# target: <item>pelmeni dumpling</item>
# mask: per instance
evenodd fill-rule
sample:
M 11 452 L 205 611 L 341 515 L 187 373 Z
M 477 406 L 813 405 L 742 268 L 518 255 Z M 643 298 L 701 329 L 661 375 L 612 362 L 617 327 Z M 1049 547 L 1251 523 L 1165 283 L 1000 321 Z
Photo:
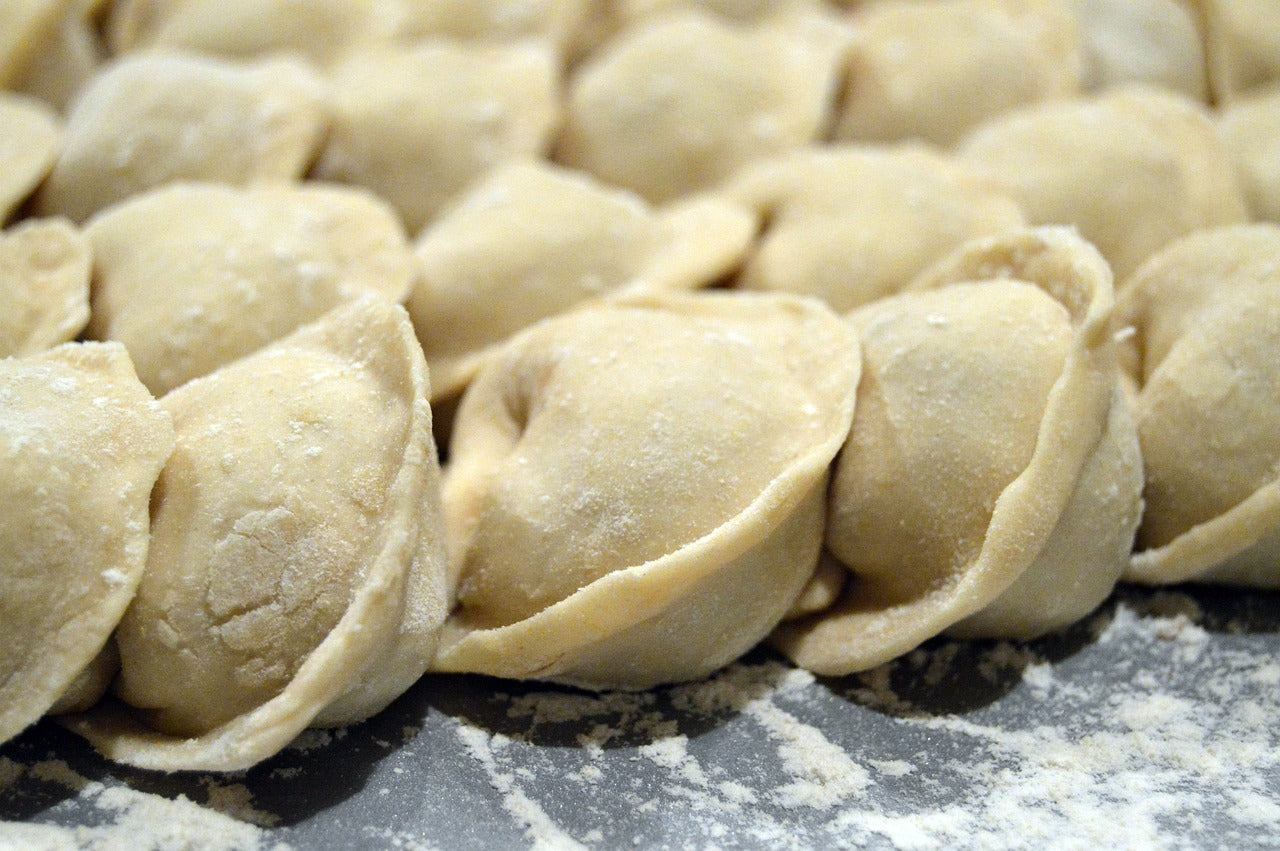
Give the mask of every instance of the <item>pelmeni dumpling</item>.
M 1067 0 L 1067 5 L 1075 14 L 1083 36 L 1085 56 L 1083 86 L 1086 91 L 1095 91 L 1129 83 L 1143 83 L 1175 90 L 1202 101 L 1207 99 L 1208 91 L 1204 51 L 1193 0 Z
M 39 54 L 56 29 L 59 20 L 72 4 L 72 0 L 7 0 L 0 8 L 0 88 L 8 88 L 21 80 L 33 58 Z
M 90 247 L 86 239 L 76 228 L 63 220 L 28 220 L 0 234 L 0 357 L 34 354 L 75 338 L 89 320 Z
M 709 284 L 739 263 L 755 231 L 754 217 L 744 208 L 706 197 L 655 210 L 631 193 L 606 187 L 579 173 L 545 164 L 521 163 L 499 169 L 475 187 L 424 233 L 418 247 L 420 277 L 407 304 L 432 371 L 433 391 L 439 399 L 456 395 L 505 339 L 538 320 L 622 291 L 692 289 Z
M 878 301 L 850 315 L 863 340 L 863 372 L 853 427 L 833 475 L 825 546 L 852 573 L 835 607 L 780 627 L 773 640 L 796 663 L 820 674 L 837 675 L 863 670 L 890 660 L 945 630 L 962 637 L 1031 637 L 1057 629 L 1085 615 L 1106 598 L 1128 561 L 1141 504 L 1142 472 L 1135 429 L 1119 387 L 1111 328 L 1111 274 L 1098 252 L 1067 229 L 1017 231 L 971 243 L 924 274 L 916 284 L 925 289 Z
M 858 15 L 836 130 L 837 139 L 864 141 L 916 139 L 950 146 L 970 127 L 1015 107 L 1055 97 L 1071 97 L 1079 91 L 1082 61 L 1081 40 L 1075 19 L 1059 0 L 941 0 L 925 3 L 903 1 L 878 4 Z
M 560 49 L 570 45 L 602 3 L 595 0 L 472 0 L 383 0 L 387 9 L 385 16 L 392 24 L 392 37 L 398 40 L 409 40 L 440 36 L 454 39 L 498 42 L 532 38 L 544 39 Z
M 1200 9 L 1204 27 L 1210 89 L 1214 99 L 1219 105 L 1230 103 L 1237 97 L 1251 90 L 1280 83 L 1280 17 L 1274 0 L 1192 0 Z
M 519 335 L 481 371 L 463 400 L 455 425 L 444 495 L 454 569 L 459 574 L 458 607 L 446 625 L 435 669 L 560 682 L 588 688 L 636 689 L 703 676 L 749 650 L 796 602 L 819 560 L 828 467 L 849 427 L 859 364 L 856 341 L 850 328 L 816 301 L 775 296 L 669 296 L 591 309 L 548 320 Z
M 1170 583 L 1192 579 L 1280 589 L 1280 226 L 1262 224 L 1203 231 L 1184 238 L 1157 254 L 1125 283 L 1119 298 L 1118 323 L 1135 329 L 1122 348 L 1123 362 L 1137 388 L 1135 409 L 1146 471 L 1146 506 L 1136 554 L 1125 578 L 1146 583 Z
M 382 709 L 421 675 L 434 651 L 446 607 L 444 538 L 425 364 L 404 310 L 372 297 L 342 307 L 273 346 L 169 393 L 160 403 L 173 415 L 178 444 L 157 485 L 152 515 L 152 543 L 145 576 L 116 633 L 122 669 L 114 689 L 121 701 L 69 722 L 108 758 L 161 770 L 236 770 L 275 754 L 306 726 L 354 723 Z
M 845 311 L 901 290 L 923 269 L 969 239 L 1025 225 L 1017 204 L 1002 190 L 967 167 L 922 148 L 831 147 L 805 150 L 749 168 L 726 186 L 723 195 L 754 208 L 768 224 L 739 276 L 739 285 L 748 289 L 783 290 L 820 297 L 838 311 Z
M 45 46 L 32 56 L 18 87 L 21 91 L 31 94 L 64 111 L 68 108 L 78 91 L 94 74 L 105 57 L 105 52 L 92 18 L 103 4 L 103 0 L 76 0 L 59 21 Z
M 62 153 L 38 196 L 38 208 L 46 215 L 64 215 L 76 221 L 133 194 L 176 180 L 204 180 L 234 184 L 290 180 L 301 176 L 312 160 L 324 129 L 323 88 L 314 74 L 304 65 L 284 58 L 246 65 L 183 54 L 157 54 L 123 58 L 103 68 L 78 95 L 68 116 Z
M 93 248 L 95 269 L 90 337 L 123 341 L 133 355 L 142 381 L 158 395 L 258 349 L 343 303 L 370 292 L 396 303 L 407 295 L 415 276 L 412 254 L 398 219 L 384 203 L 360 190 L 314 184 L 241 188 L 208 184 L 177 184 L 145 193 L 101 212 L 85 230 Z
M 174 445 L 172 421 L 135 377 L 126 350 L 118 344 L 68 344 L 32 357 L 0 359 L 0 534 L 0 743 L 9 740 L 50 710 L 82 709 L 100 696 L 112 671 L 81 677 L 103 649 L 139 585 L 148 552 L 149 501 L 153 485 Z
M 332 71 L 333 126 L 315 170 L 317 177 L 367 187 L 389 201 L 412 233 L 420 230 L 449 200 L 490 169 L 510 160 L 538 156 L 545 153 L 559 119 L 558 64 L 551 46 L 538 42 L 483 46 L 436 40 L 405 47 L 383 46 L 351 55 Z
M 10 215 L 37 187 L 53 167 L 62 139 L 60 124 L 51 110 L 35 99 L 0 91 L 0 223 L 4 222 Z
M 1280 88 L 1237 99 L 1219 113 L 1217 127 L 1236 166 L 1236 174 L 1253 218 L 1280 223 Z
M 571 81 L 564 129 L 556 156 L 563 162 L 660 203 L 714 185 L 751 160 L 804 146 L 821 136 L 838 79 L 839 58 L 847 33 L 824 17 L 796 17 L 744 28 L 693 10 L 683 10 L 627 29 L 581 66 Z
M 1033 224 L 1072 224 L 1104 254 L 1116 276 L 1122 279 L 1163 245 L 1195 229 L 1244 221 L 1247 214 L 1229 156 L 1203 108 L 1189 99 L 1154 88 L 1123 87 L 1093 99 L 1049 103 L 1013 112 L 978 128 L 960 145 L 959 154 L 1009 190 Z

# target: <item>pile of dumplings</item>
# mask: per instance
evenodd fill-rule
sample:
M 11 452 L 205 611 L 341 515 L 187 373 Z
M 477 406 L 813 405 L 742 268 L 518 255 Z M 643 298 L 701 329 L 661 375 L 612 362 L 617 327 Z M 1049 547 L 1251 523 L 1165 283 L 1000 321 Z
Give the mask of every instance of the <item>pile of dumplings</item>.
M 159 770 L 239 770 L 271 757 L 307 726 L 349 725 L 377 713 L 426 673 L 466 672 L 600 689 L 642 689 L 704 677 L 762 642 L 819 675 L 864 672 L 939 636 L 1027 639 L 1059 630 L 1097 608 L 1119 581 L 1280 587 L 1280 13 L 1272 0 L 664 0 L 23 0 L 0 11 L 0 742 L 50 713 L 112 760 Z

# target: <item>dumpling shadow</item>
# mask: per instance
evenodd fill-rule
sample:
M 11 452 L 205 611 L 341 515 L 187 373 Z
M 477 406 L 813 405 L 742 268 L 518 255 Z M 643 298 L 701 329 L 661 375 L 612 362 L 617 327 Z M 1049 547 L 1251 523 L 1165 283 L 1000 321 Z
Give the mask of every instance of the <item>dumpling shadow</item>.
M 834 694 L 872 711 L 896 717 L 925 717 L 967 714 L 989 706 L 1010 693 L 1022 680 L 1024 671 L 1032 664 L 1063 661 L 1093 644 L 1113 619 L 1118 597 L 1113 595 L 1089 616 L 1053 634 L 1029 641 L 934 638 L 907 654 L 868 671 L 841 677 L 818 677 L 818 681 Z
M 1280 591 L 1241 588 L 1231 586 L 1187 583 L 1178 585 L 1155 588 L 1132 585 L 1120 585 L 1116 596 L 1141 617 L 1174 617 L 1181 615 L 1210 633 L 1229 634 L 1251 634 L 1280 632 Z

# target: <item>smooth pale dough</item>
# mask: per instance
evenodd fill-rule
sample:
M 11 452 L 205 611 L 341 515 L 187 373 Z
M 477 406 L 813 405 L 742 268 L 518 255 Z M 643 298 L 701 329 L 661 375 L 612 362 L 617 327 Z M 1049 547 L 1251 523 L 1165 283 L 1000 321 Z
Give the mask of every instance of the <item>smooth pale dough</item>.
M 1136 331 L 1122 348 L 1123 362 L 1138 388 L 1135 409 L 1146 470 L 1146 510 L 1139 536 L 1139 548 L 1125 578 L 1150 584 L 1197 580 L 1280 589 L 1280 354 L 1280 226 L 1262 224 L 1203 231 L 1176 242 L 1152 258 L 1124 286 L 1119 299 L 1118 322 Z
M 0 500 L 0 693 L 0 743 L 9 740 L 51 709 L 70 690 L 79 692 L 75 702 L 92 703 L 106 687 L 105 680 L 76 682 L 106 644 L 140 582 L 148 552 L 149 501 L 153 485 L 173 447 L 172 421 L 135 377 L 126 350 L 118 344 L 68 344 L 29 358 L 0 359 Z
M 1019 206 L 1001 189 L 966 166 L 921 147 L 882 148 L 845 146 L 803 150 L 750 168 L 726 185 L 725 196 L 754 208 L 767 224 L 737 282 L 745 289 L 781 290 L 816 296 L 843 312 L 899 291 L 928 266 L 969 239 L 1025 225 Z
M 0 88 L 8 88 L 21 80 L 33 58 L 37 56 L 52 37 L 61 18 L 74 0 L 6 0 L 0 7 Z
M 568 47 L 575 41 L 592 16 L 603 3 L 599 0 L 518 0 L 401 0 L 388 4 L 394 6 L 393 39 L 409 40 L 435 36 L 454 39 L 497 42 L 531 38 L 543 39 L 560 48 Z
M 852 574 L 834 608 L 781 626 L 773 642 L 802 667 L 827 676 L 866 670 L 900 655 L 945 630 L 962 637 L 1033 637 L 1061 627 L 1087 614 L 1107 597 L 1128 561 L 1141 506 L 1142 471 L 1135 428 L 1119 386 L 1110 322 L 1113 298 L 1110 272 L 1098 252 L 1066 228 L 1015 232 L 970 243 L 920 277 L 915 291 L 879 301 L 850 315 L 863 340 L 863 372 L 853 427 L 833 475 L 825 546 Z
M 379 711 L 421 676 L 431 657 L 446 610 L 444 538 L 425 364 L 404 309 L 369 297 L 338 309 L 266 350 L 177 389 L 160 402 L 174 417 L 178 446 L 160 478 L 153 508 L 151 552 L 142 582 L 116 633 L 122 668 L 114 689 L 124 703 L 107 704 L 68 723 L 110 759 L 158 770 L 238 770 L 270 757 L 307 726 L 351 724 Z
M 407 296 L 415 275 L 413 256 L 399 221 L 384 203 L 365 192 L 341 187 L 306 185 L 240 188 L 207 184 L 177 184 L 139 195 L 100 213 L 85 228 L 95 256 L 90 337 L 119 340 L 130 349 L 144 384 L 159 394 L 253 352 L 345 302 L 371 292 L 395 303 Z
M 105 50 L 91 20 L 102 0 L 75 0 L 71 8 L 62 17 L 42 50 L 35 53 L 28 65 L 17 87 L 22 91 L 33 95 L 65 112 L 78 92 L 94 75 L 105 56 Z
M 818 563 L 828 468 L 849 427 L 860 360 L 852 329 L 817 302 L 784 295 L 656 296 L 624 306 L 602 306 L 548 320 L 517 336 L 476 378 L 458 411 L 444 493 L 453 567 L 459 576 L 458 607 L 446 624 L 434 669 L 553 681 L 594 689 L 643 689 L 661 683 L 699 678 L 726 664 L 758 642 L 796 602 Z
M 577 70 L 571 82 L 564 127 L 557 153 L 558 160 L 659 203 L 712 186 L 755 158 L 776 154 L 811 143 L 822 134 L 838 80 L 840 52 L 847 35 L 824 17 L 787 18 L 750 27 L 738 26 L 697 11 L 686 10 L 633 26 L 608 43 Z
M 90 246 L 84 236 L 66 220 L 28 220 L 0 234 L 0 357 L 34 354 L 71 340 L 84 328 L 89 317 Z
M 1237 177 L 1248 203 L 1251 215 L 1256 220 L 1280 222 L 1280 88 L 1237 99 L 1219 114 L 1217 127 L 1235 163 Z
M 738 265 L 755 232 L 754 217 L 744 208 L 707 197 L 654 209 L 633 194 L 604 186 L 579 173 L 542 163 L 518 163 L 494 171 L 424 232 L 418 246 L 420 276 L 407 305 L 429 361 L 436 398 L 457 396 L 480 367 L 508 337 L 539 320 L 621 292 L 692 289 L 709 284 Z
M 899 2 L 878 4 L 855 17 L 855 36 L 848 55 L 845 88 L 841 100 L 835 134 L 839 140 L 890 141 L 913 138 L 949 146 L 971 127 L 1013 108 L 1051 98 L 1070 97 L 1079 91 L 1082 63 L 1081 39 L 1075 19 L 1059 0 L 940 0 L 931 3 Z
M 322 83 L 305 65 L 287 59 L 241 64 L 190 55 L 160 54 L 122 58 L 104 67 L 78 95 L 68 115 L 62 152 L 37 198 L 37 207 L 44 215 L 63 215 L 80 222 L 102 208 L 142 191 L 178 180 L 203 180 L 233 184 L 290 180 L 300 177 L 313 158 L 325 127 Z
M 1227 104 L 1251 90 L 1280 83 L 1280 15 L 1274 0 L 1192 0 L 1201 9 L 1207 57 L 1209 84 L 1213 98 L 1220 105 Z
M 32 98 L 0 91 L 0 223 L 4 222 L 16 208 L 32 193 L 53 167 L 62 141 L 62 129 L 56 115 L 44 104 Z
M 1086 91 L 1096 91 L 1128 83 L 1143 83 L 1175 90 L 1201 101 L 1208 97 L 1205 57 L 1193 0 L 1067 0 L 1067 4 L 1075 14 L 1083 35 L 1085 56 L 1083 86 Z
M 539 156 L 546 151 L 560 116 L 558 68 L 554 53 L 546 43 L 530 42 L 484 47 L 444 41 L 426 41 L 414 46 L 374 48 L 351 56 L 333 70 L 333 125 L 315 172 L 319 178 L 365 186 L 391 202 L 412 234 L 417 232 L 445 203 L 490 169 L 512 159 Z
M 1228 153 L 1202 106 L 1182 96 L 1145 87 L 1126 86 L 1092 99 L 1042 104 L 995 119 L 968 136 L 958 149 L 961 158 L 986 171 L 1019 201 L 1032 224 L 1071 224 L 1102 252 L 1121 281 L 1154 252 L 1176 238 L 1197 229 L 1245 221 L 1247 214 Z

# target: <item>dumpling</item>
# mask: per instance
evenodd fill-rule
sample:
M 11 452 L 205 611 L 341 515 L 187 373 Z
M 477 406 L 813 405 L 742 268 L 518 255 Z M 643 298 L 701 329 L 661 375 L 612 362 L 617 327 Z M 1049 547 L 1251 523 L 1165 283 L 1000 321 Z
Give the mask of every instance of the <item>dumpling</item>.
M 538 320 L 621 291 L 691 289 L 709 284 L 738 264 L 754 233 L 754 219 L 746 209 L 706 197 L 654 210 L 631 193 L 606 187 L 579 173 L 540 163 L 522 163 L 500 168 L 473 189 L 424 232 L 418 247 L 420 277 L 407 304 L 431 368 L 433 389 L 438 399 L 457 395 L 506 338 Z
M 1200 228 L 1245 221 L 1246 211 L 1227 152 L 1203 108 L 1186 98 L 1152 88 L 1123 87 L 1093 99 L 1042 104 L 999 117 L 971 133 L 959 147 L 959 156 L 987 172 L 1013 195 L 1033 224 L 1072 224 L 1103 253 L 1117 277 L 1123 279 L 1150 255 L 1173 239 Z
M 332 128 L 314 173 L 320 178 L 367 187 L 388 200 L 399 213 L 410 232 L 415 234 L 442 206 L 488 170 L 510 160 L 543 155 L 559 120 L 558 67 L 554 52 L 545 44 L 531 41 L 499 46 L 480 46 L 442 41 L 425 41 L 413 46 L 372 48 L 349 57 L 332 71 Z
M 1079 90 L 1082 63 L 1081 40 L 1075 20 L 1060 0 L 942 0 L 926 3 L 905 1 L 878 4 L 855 17 L 855 36 L 849 53 L 847 75 L 835 133 L 839 140 L 878 141 L 917 139 L 950 146 L 968 129 L 1009 109 L 1051 98 L 1074 96 Z
M 718 295 L 655 298 L 585 310 L 548 320 L 522 333 L 479 373 L 462 402 L 455 425 L 444 499 L 454 571 L 458 574 L 458 607 L 447 622 L 434 669 L 549 681 L 595 689 L 638 689 L 707 675 L 755 645 L 795 603 L 815 569 L 820 549 L 828 467 L 850 425 L 859 354 L 852 330 L 816 301 L 784 296 Z
M 159 54 L 124 58 L 104 67 L 79 94 L 68 116 L 63 149 L 37 200 L 39 210 L 45 215 L 62 215 L 81 222 L 94 212 L 144 190 L 179 180 L 205 180 L 234 184 L 297 179 L 309 166 L 324 130 L 323 89 L 314 74 L 298 62 L 281 59 L 252 64 L 238 64 L 190 55 Z
M 100 654 L 134 594 L 148 556 L 149 495 L 174 443 L 172 421 L 135 377 L 126 350 L 118 344 L 68 344 L 31 357 L 0 359 L 0 544 L 0 743 L 13 737 L 50 710 L 92 704 L 106 687 L 106 676 L 80 676 Z
M 1235 164 L 1237 177 L 1254 219 L 1280 223 L 1280 90 L 1274 90 L 1238 99 L 1219 114 L 1218 129 Z
M 63 111 L 68 108 L 80 88 L 92 77 L 103 60 L 105 51 L 92 19 L 104 0 L 75 0 L 71 8 L 63 15 L 44 47 L 33 55 L 18 86 L 20 90 L 35 96 Z
M 119 340 L 130 349 L 143 382 L 158 395 L 246 355 L 364 293 L 375 293 L 394 303 L 406 297 L 415 275 L 412 255 L 400 223 L 385 204 L 362 191 L 339 187 L 306 185 L 241 188 L 208 184 L 176 184 L 140 195 L 103 211 L 85 228 L 95 256 L 90 337 Z
M 1280 82 L 1280 20 L 1274 0 L 1192 0 L 1200 9 L 1204 26 L 1209 82 L 1214 100 L 1220 105 L 1229 103 L 1246 92 Z
M 446 609 L 444 541 L 425 364 L 403 309 L 370 297 L 333 311 L 274 346 L 169 393 L 160 403 L 174 418 L 178 444 L 157 485 L 152 515 L 152 546 L 143 580 L 116 633 L 122 668 L 114 689 L 121 700 L 67 722 L 110 759 L 158 770 L 237 770 L 273 755 L 306 726 L 350 724 L 378 712 L 419 677 L 431 658 Z
M 87 240 L 77 229 L 63 220 L 28 220 L 0 234 L 0 357 L 34 354 L 73 339 L 85 326 L 89 318 L 90 250 Z
M 21 80 L 33 58 L 38 55 L 54 32 L 60 19 L 72 4 L 72 0 L 7 0 L 0 8 L 0 88 L 8 88 Z
M 658 203 L 713 186 L 753 159 L 797 148 L 816 140 L 823 131 L 837 83 L 844 31 L 823 17 L 792 18 L 751 27 L 737 26 L 695 11 L 681 11 L 627 29 L 579 67 L 571 81 L 565 123 L 557 153 L 558 160 Z
M 541 0 L 535 3 L 524 0 L 401 0 L 388 4 L 395 9 L 388 17 L 393 18 L 393 37 L 400 41 L 433 37 L 496 42 L 533 38 L 543 39 L 560 49 L 568 47 L 575 41 L 593 13 L 603 4 L 598 0 Z
M 738 285 L 747 289 L 782 290 L 820 297 L 838 311 L 845 311 L 901 290 L 922 270 L 969 239 L 1025 225 L 1020 209 L 1008 194 L 967 167 L 920 147 L 884 148 L 830 147 L 805 150 L 751 167 L 728 184 L 723 194 L 756 210 L 767 224 L 739 277 Z
M 851 574 L 835 607 L 783 625 L 774 635 L 774 643 L 800 666 L 824 675 L 840 675 L 876 667 L 944 631 L 963 637 L 1029 638 L 1060 628 L 1087 614 L 1107 597 L 1127 563 L 1140 513 L 1142 469 L 1135 429 L 1118 380 L 1111 326 L 1113 296 L 1110 272 L 1098 252 L 1069 230 L 1051 228 L 1016 232 L 970 243 L 917 279 L 920 289 L 865 306 L 850 317 L 863 342 L 863 372 L 853 427 L 833 473 L 825 547 Z
M 0 223 L 4 222 L 10 215 L 38 186 L 54 165 L 62 139 L 61 127 L 56 117 L 50 109 L 35 99 L 0 91 Z
M 1083 35 L 1085 58 L 1083 83 L 1085 91 L 1095 91 L 1129 83 L 1143 83 L 1175 90 L 1201 101 L 1207 100 L 1208 92 L 1205 59 L 1196 11 L 1191 4 L 1195 0 L 1068 0 L 1067 4 L 1075 14 Z
M 1193 579 L 1268 588 L 1280 587 L 1280 226 L 1264 224 L 1208 230 L 1186 237 L 1157 254 L 1124 285 L 1119 298 L 1118 323 L 1135 331 L 1122 347 L 1123 362 L 1137 389 L 1135 410 L 1146 470 L 1146 509 L 1138 538 L 1139 548 L 1125 578 L 1146 583 L 1170 583 Z

